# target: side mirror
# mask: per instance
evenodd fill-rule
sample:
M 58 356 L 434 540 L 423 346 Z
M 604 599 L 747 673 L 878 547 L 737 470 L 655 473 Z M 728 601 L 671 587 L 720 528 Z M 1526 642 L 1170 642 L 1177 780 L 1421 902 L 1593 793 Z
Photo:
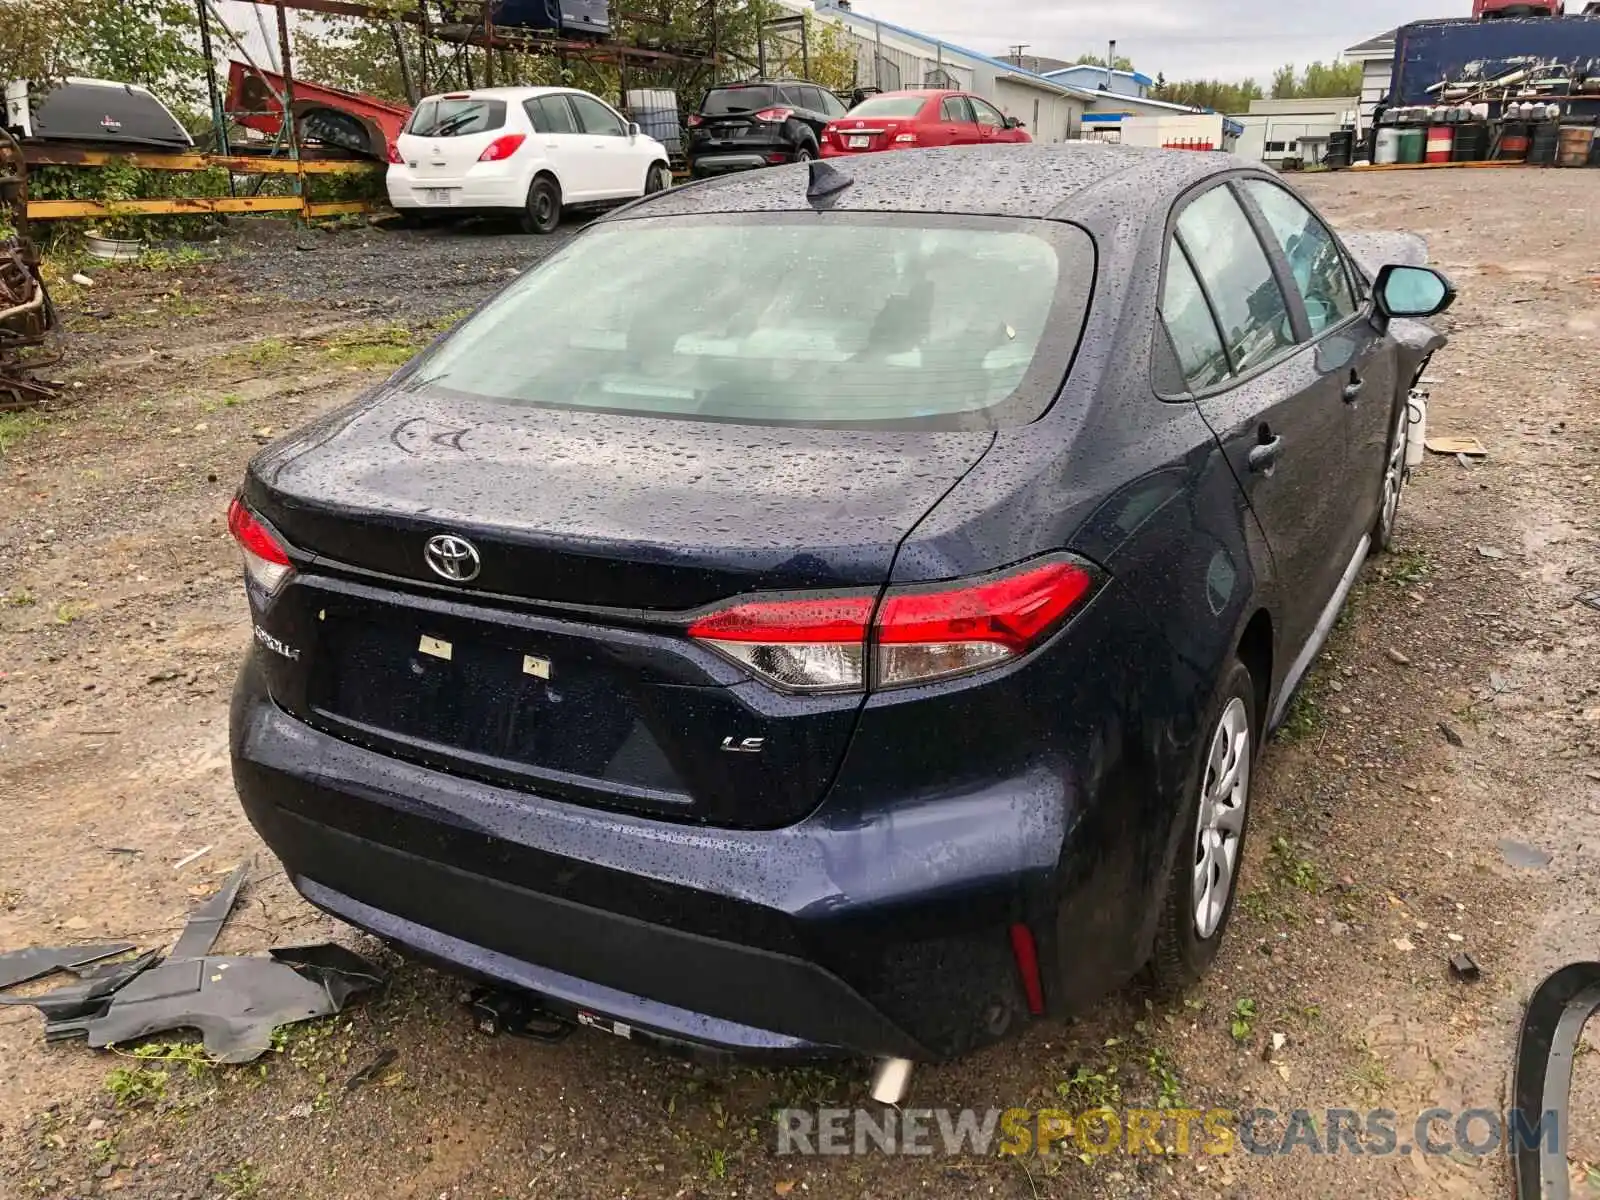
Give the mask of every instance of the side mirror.
M 1023 128 L 1024 124 L 1021 120 L 1015 117 L 1007 117 L 1005 121 L 1005 127 L 1009 129 Z
M 641 134 L 642 130 L 640 124 L 633 122 L 629 122 L 626 126 L 627 136 L 631 138 L 636 138 Z
M 1425 267 L 1392 264 L 1381 268 L 1374 285 L 1375 300 L 1379 313 L 1386 317 L 1425 318 L 1444 312 L 1456 299 L 1456 292 L 1448 278 L 1438 271 Z

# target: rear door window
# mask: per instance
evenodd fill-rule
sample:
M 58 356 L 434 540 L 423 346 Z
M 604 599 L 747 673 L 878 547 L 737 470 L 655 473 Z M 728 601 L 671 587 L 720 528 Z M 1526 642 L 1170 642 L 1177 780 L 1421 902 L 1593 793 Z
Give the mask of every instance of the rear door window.
M 1246 180 L 1243 187 L 1259 208 L 1288 261 L 1297 289 L 1304 302 L 1313 336 L 1354 316 L 1358 307 L 1343 254 L 1330 232 L 1304 204 L 1286 190 L 1264 180 Z
M 1169 249 L 1167 273 L 1161 306 L 1161 312 L 1190 390 L 1200 391 L 1215 385 L 1229 375 L 1228 357 L 1208 304 L 1185 254 L 1179 245 L 1172 243 Z
M 621 120 L 606 106 L 591 96 L 580 94 L 573 94 L 568 97 L 577 115 L 583 133 L 594 135 L 622 137 L 625 133 L 625 128 Z
M 846 108 L 834 94 L 825 88 L 820 87 L 815 89 L 819 103 L 816 110 L 830 117 L 835 117 L 845 114 Z
M 438 138 L 470 135 L 494 131 L 504 126 L 507 111 L 505 101 L 496 99 L 458 98 L 445 98 L 424 100 L 413 115 L 406 132 L 415 136 Z
M 563 134 L 574 134 L 578 132 L 573 113 L 565 95 L 550 95 L 526 101 L 525 108 L 537 133 L 550 135 Z
M 708 92 L 702 104 L 701 113 L 706 116 L 726 116 L 738 114 L 752 113 L 771 106 L 776 102 L 775 90 L 768 86 L 747 87 L 719 89 Z
M 1243 374 L 1273 359 L 1296 343 L 1288 302 L 1278 284 L 1267 255 L 1241 205 L 1230 188 L 1225 185 L 1213 187 L 1186 206 L 1177 223 L 1177 234 L 1214 306 L 1233 369 Z
M 963 97 L 955 96 L 946 98 L 941 105 L 941 120 L 948 122 L 963 123 L 974 123 L 975 118 L 967 100 Z

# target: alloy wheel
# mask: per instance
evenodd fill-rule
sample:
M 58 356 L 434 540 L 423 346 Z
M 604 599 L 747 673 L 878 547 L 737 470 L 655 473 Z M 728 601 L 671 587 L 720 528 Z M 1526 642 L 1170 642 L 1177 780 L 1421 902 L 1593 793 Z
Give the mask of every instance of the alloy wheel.
M 1406 460 L 1410 429 L 1410 402 L 1402 404 L 1399 418 L 1391 440 L 1391 446 L 1385 470 L 1379 529 L 1381 543 L 1387 543 L 1393 532 L 1406 477 Z
M 1240 850 L 1249 790 L 1251 735 L 1248 711 L 1242 698 L 1232 697 L 1215 729 L 1205 767 L 1195 839 L 1192 902 L 1195 930 L 1199 940 L 1207 940 L 1217 932 L 1231 896 L 1240 862 Z

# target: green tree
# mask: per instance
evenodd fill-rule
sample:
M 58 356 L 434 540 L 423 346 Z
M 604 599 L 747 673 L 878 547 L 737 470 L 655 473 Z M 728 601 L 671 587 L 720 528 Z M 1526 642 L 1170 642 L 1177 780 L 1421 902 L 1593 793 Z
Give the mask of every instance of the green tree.
M 78 5 L 74 0 L 0 0 L 0 80 L 24 79 L 40 83 L 68 73 L 63 53 Z
M 1328 98 L 1358 96 L 1362 89 L 1362 68 L 1360 62 L 1326 63 L 1314 61 L 1302 73 L 1292 64 L 1286 64 L 1274 73 L 1271 90 L 1274 99 Z
M 71 20 L 58 53 L 71 73 L 146 85 L 171 107 L 192 112 L 203 108 L 205 63 L 199 47 L 196 7 L 184 0 L 73 0 L 69 7 Z M 0 0 L 0 7 L 9 7 L 9 0 Z
M 1105 57 L 1092 54 L 1082 54 L 1074 61 L 1074 65 L 1086 65 L 1104 68 L 1106 64 Z M 1117 55 L 1112 70 L 1133 72 L 1135 68 L 1132 59 L 1121 55 Z
M 1226 113 L 1237 113 L 1247 111 L 1251 100 L 1263 98 L 1262 89 L 1254 79 L 1248 79 L 1237 82 L 1214 80 L 1191 80 L 1161 83 L 1152 93 L 1155 99 Z

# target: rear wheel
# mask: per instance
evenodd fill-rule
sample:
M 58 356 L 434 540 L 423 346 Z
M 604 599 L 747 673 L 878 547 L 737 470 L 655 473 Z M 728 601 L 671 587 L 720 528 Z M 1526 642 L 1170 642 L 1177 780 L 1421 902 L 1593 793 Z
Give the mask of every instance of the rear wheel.
M 1182 830 L 1148 972 L 1160 991 L 1179 992 L 1201 978 L 1215 960 L 1234 905 L 1246 831 L 1256 731 L 1255 691 L 1249 670 L 1235 658 L 1230 664 L 1206 714 L 1202 762 L 1180 821 Z
M 1406 462 L 1411 426 L 1409 400 L 1403 400 L 1398 407 L 1399 411 L 1389 442 L 1380 497 L 1380 506 L 1372 533 L 1373 548 L 1382 551 L 1390 550 L 1393 544 L 1398 512 L 1408 472 Z
M 525 233 L 546 235 L 555 231 L 559 225 L 561 216 L 561 190 L 555 179 L 547 175 L 542 175 L 533 180 L 520 222 Z
M 809 162 L 817 159 L 817 151 L 816 147 L 809 143 L 802 143 L 796 153 L 795 158 L 796 162 Z
M 672 184 L 672 177 L 670 169 L 667 165 L 660 163 L 655 163 L 648 170 L 643 194 L 649 195 L 669 189 Z

